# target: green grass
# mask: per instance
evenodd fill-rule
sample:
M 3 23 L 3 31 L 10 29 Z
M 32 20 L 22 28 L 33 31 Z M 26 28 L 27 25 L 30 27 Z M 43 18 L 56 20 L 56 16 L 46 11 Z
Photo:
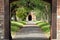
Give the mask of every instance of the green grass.
M 36 24 L 43 23 L 40 21 L 36 21 Z
M 26 21 L 21 21 L 19 22 L 25 25 L 26 23 Z
M 50 32 L 50 24 L 46 22 L 43 22 L 39 21 L 41 22 L 36 22 L 37 25 L 45 32 Z
M 11 32 L 16 32 L 21 28 L 22 28 L 25 23 L 19 22 L 11 21 Z
M 23 23 L 12 21 L 10 22 L 16 25 L 22 26 L 23 24 Z

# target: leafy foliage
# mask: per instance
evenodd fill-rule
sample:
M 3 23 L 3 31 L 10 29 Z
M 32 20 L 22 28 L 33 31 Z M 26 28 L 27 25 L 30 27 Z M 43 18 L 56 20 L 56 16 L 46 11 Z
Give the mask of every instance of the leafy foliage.
M 21 18 L 22 20 L 26 19 L 27 14 L 27 10 L 23 7 L 19 7 L 19 9 L 18 7 L 16 13 L 17 17 Z
M 14 9 L 12 10 L 16 9 L 16 12 L 18 13 L 16 13 L 18 17 L 22 19 L 23 21 L 27 15 L 27 12 L 28 14 L 31 10 L 35 10 L 34 11 L 36 15 L 38 20 L 43 20 L 42 19 L 45 21 L 46 20 L 51 20 L 48 18 L 51 18 L 51 7 L 50 3 L 48 3 L 42 0 L 17 0 L 19 1 L 15 1 L 11 3 L 11 10 Z M 39 18 L 40 19 L 38 19 L 38 18 Z

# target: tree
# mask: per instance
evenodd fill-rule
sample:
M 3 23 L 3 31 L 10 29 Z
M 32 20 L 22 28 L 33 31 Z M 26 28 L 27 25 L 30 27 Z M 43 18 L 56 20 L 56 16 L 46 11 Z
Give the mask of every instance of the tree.
M 17 9 L 16 11 L 17 13 L 15 14 L 19 15 L 17 16 L 23 19 L 25 19 L 23 15 L 24 13 L 25 17 L 27 16 L 25 14 L 29 13 L 31 10 L 37 11 L 38 10 L 39 12 L 40 13 L 36 12 L 37 15 L 36 14 L 37 18 L 40 16 L 40 21 L 41 20 L 45 21 L 48 20 L 46 21 L 50 20 L 49 17 L 50 19 L 51 13 L 50 7 L 51 9 L 50 5 L 51 7 L 50 3 L 48 3 L 42 0 L 17 0 L 19 1 L 15 1 L 11 3 L 12 7 L 11 5 L 11 10 L 14 9 L 12 10 Z M 24 12 L 20 12 L 23 10 L 24 10 Z M 17 14 L 21 13 L 20 14 L 20 15 Z M 21 16 L 22 14 L 23 18 Z M 35 10 L 36 8 L 37 10 Z M 37 16 L 38 14 L 39 16 Z M 17 7 L 14 7 L 15 6 Z M 26 13 L 26 11 L 27 11 L 27 12 Z
M 22 7 L 18 8 L 17 8 L 16 14 L 18 18 L 19 17 L 21 20 L 25 20 L 27 15 L 27 11 L 26 8 Z

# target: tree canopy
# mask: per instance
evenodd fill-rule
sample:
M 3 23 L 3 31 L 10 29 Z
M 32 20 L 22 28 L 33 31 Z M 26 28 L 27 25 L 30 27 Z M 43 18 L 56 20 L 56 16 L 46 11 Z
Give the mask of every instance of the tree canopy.
M 51 7 L 50 3 L 48 3 L 42 0 L 17 0 L 19 1 L 15 1 L 11 3 L 10 4 L 11 11 L 15 10 L 16 8 L 16 13 L 19 18 L 23 18 L 23 20 L 25 15 L 25 19 L 26 17 L 28 12 L 31 12 L 29 11 L 34 10 L 36 14 L 37 18 L 40 17 L 39 21 L 41 19 L 45 20 L 49 20 L 47 19 L 50 18 L 51 14 Z M 24 16 L 22 16 L 23 14 Z

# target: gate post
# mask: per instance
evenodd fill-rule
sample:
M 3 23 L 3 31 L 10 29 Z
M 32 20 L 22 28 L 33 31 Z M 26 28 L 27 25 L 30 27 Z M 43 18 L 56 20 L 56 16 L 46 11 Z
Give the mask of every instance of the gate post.
M 52 21 L 51 26 L 51 39 L 56 39 L 57 37 L 57 0 L 52 0 L 52 18 L 51 23 Z
M 10 27 L 10 17 L 9 6 L 9 0 L 4 0 L 4 40 L 12 40 Z

